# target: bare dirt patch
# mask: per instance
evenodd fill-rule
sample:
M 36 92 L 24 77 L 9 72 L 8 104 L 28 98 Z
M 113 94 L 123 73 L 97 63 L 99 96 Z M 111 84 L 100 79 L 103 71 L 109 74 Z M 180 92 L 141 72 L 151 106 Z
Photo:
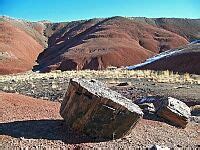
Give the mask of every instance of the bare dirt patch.
M 191 106 L 199 104 L 200 91 L 199 78 L 197 75 L 185 75 L 171 74 L 164 72 L 157 73 L 149 71 L 115 71 L 90 71 L 54 72 L 46 74 L 30 73 L 6 76 L 0 76 L 0 131 L 0 141 L 4 147 L 8 146 L 15 147 L 37 147 L 41 146 L 46 148 L 50 147 L 61 148 L 67 147 L 74 148 L 108 148 L 125 147 L 123 148 L 149 147 L 153 144 L 164 145 L 170 147 L 187 147 L 198 147 L 199 142 L 199 124 L 191 121 L 184 130 L 173 126 L 154 117 L 144 117 L 136 126 L 129 135 L 121 139 L 116 139 L 109 141 L 101 141 L 97 139 L 93 139 L 83 134 L 77 133 L 66 126 L 59 114 L 60 104 L 68 86 L 69 79 L 74 77 L 91 78 L 95 78 L 108 84 L 113 90 L 117 91 L 126 97 L 133 100 L 152 95 L 171 96 L 179 99 L 188 105 Z M 122 82 L 127 82 L 127 84 L 119 86 Z

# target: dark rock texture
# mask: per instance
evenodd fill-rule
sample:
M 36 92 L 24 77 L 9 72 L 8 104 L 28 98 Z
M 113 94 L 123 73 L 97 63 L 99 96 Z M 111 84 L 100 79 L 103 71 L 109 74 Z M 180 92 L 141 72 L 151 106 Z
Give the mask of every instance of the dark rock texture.
M 185 128 L 188 122 L 191 115 L 190 110 L 190 109 L 185 103 L 178 100 L 174 98 L 170 97 L 166 98 L 160 99 L 159 104 L 155 105 L 156 109 L 156 113 L 160 116 L 168 120 L 175 125 L 179 126 L 183 128 Z
M 142 117 L 143 113 L 139 107 L 130 100 L 124 97 L 120 94 L 111 90 L 104 84 L 96 80 L 91 80 L 81 79 L 76 78 L 70 80 L 69 86 L 64 99 L 61 105 L 60 114 L 71 127 L 77 131 L 82 132 L 93 137 L 97 138 L 108 139 L 119 138 L 127 134 L 136 124 L 141 117 Z

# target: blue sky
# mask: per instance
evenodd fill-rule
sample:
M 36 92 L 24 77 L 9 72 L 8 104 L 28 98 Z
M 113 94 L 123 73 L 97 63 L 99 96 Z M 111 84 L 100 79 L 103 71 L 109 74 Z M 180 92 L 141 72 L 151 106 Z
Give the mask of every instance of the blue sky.
M 101 17 L 122 16 L 152 17 L 157 18 L 157 17 L 180 18 L 200 18 L 200 0 L 0 0 L 0 15 L 5 15 L 17 18 L 25 19 L 33 21 L 44 20 L 49 20 L 54 22 L 75 20 L 95 18 Z

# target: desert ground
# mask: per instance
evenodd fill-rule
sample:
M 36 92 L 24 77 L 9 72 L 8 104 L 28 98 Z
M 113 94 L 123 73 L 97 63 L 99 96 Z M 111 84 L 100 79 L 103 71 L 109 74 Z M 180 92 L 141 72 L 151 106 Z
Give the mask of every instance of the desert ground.
M 200 65 L 199 61 L 200 51 L 200 46 L 199 42 L 200 36 L 200 19 L 172 18 L 122 17 L 118 16 L 106 18 L 95 18 L 91 19 L 66 22 L 60 22 L 38 21 L 34 22 L 21 19 L 17 19 L 6 16 L 0 16 L 0 132 L 0 149 L 59 149 L 104 148 L 108 149 L 125 148 L 150 148 L 157 145 L 169 148 L 175 148 L 198 149 L 200 146 L 200 117 L 199 111 L 200 105 Z M 68 123 L 60 116 L 60 107 L 65 98 L 66 92 L 70 85 L 71 78 L 88 79 L 96 79 L 106 84 L 109 88 L 127 98 L 131 104 L 136 103 L 142 99 L 162 97 L 166 98 L 171 97 L 176 98 L 188 106 L 185 107 L 191 114 L 187 119 L 188 123 L 185 129 L 176 126 L 155 113 L 147 113 L 145 109 L 141 108 L 144 114 L 133 129 L 132 127 L 128 134 L 121 138 L 115 138 L 114 133 L 112 139 L 108 140 L 96 138 L 90 136 L 72 129 Z
M 139 148 L 148 148 L 155 144 L 171 148 L 198 148 L 200 139 L 199 121 L 198 114 L 194 114 L 190 121 L 185 129 L 179 128 L 170 124 L 165 120 L 153 115 L 144 115 L 144 116 L 131 131 L 129 134 L 122 138 L 105 141 L 94 139 L 86 135 L 74 131 L 66 125 L 63 119 L 59 114 L 60 104 L 68 87 L 69 79 L 74 77 L 85 78 L 93 78 L 101 81 L 107 84 L 112 89 L 120 93 L 134 102 L 138 99 L 150 96 L 169 96 L 174 97 L 184 102 L 191 107 L 196 105 L 200 105 L 199 96 L 200 98 L 200 78 L 198 75 L 184 74 L 177 74 L 167 71 L 162 71 L 158 72 L 154 71 L 135 71 L 119 70 L 95 71 L 87 70 L 85 71 L 69 71 L 63 72 L 57 71 L 49 73 L 34 73 L 30 71 L 26 73 L 11 75 L 4 75 L 0 76 L 0 130 L 0 146 L 4 149 L 11 147 L 22 148 L 30 147 L 39 149 L 46 148 L 55 148 L 59 149 L 72 148 L 76 149 L 83 148 Z

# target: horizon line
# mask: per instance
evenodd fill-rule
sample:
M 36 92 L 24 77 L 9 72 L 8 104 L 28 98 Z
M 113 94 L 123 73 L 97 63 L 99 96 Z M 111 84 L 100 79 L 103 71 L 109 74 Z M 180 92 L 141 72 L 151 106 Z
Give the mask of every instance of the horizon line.
M 122 16 L 118 15 L 114 16 L 102 17 L 94 17 L 88 18 L 78 19 L 66 20 L 54 21 L 47 19 L 43 18 L 45 19 L 38 20 L 34 20 L 23 18 L 14 17 L 7 15 L 0 15 L 0 18 L 5 18 L 3 17 L 17 20 L 22 20 L 30 22 L 36 22 L 49 21 L 51 23 L 59 23 L 66 22 L 81 21 L 95 19 L 101 19 L 112 18 L 116 17 L 131 18 L 140 18 L 155 19 L 189 19 L 193 20 L 192 19 L 196 20 L 200 19 L 200 18 L 196 18 L 184 17 L 153 17 L 137 16 Z

